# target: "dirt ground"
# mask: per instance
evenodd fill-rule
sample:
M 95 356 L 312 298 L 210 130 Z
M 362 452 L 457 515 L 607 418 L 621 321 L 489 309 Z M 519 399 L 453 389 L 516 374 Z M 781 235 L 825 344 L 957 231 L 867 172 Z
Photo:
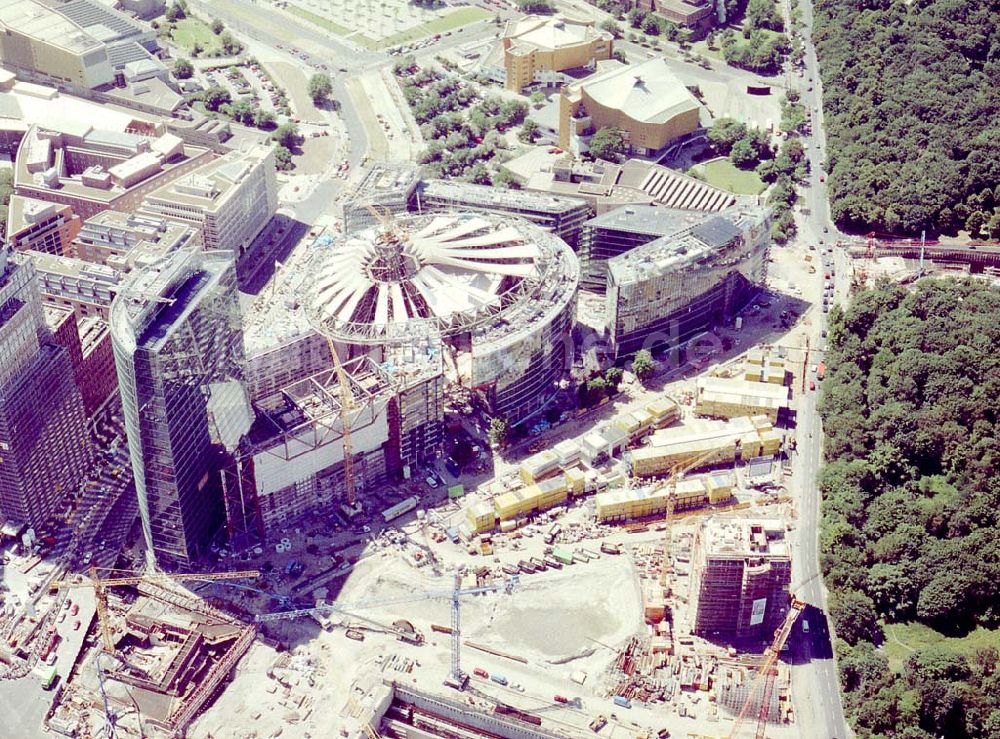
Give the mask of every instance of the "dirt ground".
M 279 61 L 268 61 L 263 64 L 267 70 L 281 87 L 287 91 L 293 113 L 305 123 L 321 123 L 327 121 L 326 113 L 316 108 L 308 94 L 308 81 L 304 73 L 291 63 Z

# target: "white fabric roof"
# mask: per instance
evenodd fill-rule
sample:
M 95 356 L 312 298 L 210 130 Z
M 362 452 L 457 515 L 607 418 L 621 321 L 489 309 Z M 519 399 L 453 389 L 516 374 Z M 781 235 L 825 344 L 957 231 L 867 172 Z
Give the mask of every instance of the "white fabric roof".
M 636 121 L 648 123 L 663 123 L 686 111 L 699 110 L 701 106 L 684 84 L 670 69 L 664 58 L 653 58 L 636 66 L 617 63 L 604 71 L 578 83 L 589 97 L 603 106 L 621 111 Z

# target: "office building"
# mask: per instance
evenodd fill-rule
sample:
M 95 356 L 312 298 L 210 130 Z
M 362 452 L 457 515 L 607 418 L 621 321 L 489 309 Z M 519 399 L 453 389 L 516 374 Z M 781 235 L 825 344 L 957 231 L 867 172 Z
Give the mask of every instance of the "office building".
M 714 10 L 715 3 L 710 0 L 637 0 L 637 2 L 628 4 L 649 12 L 653 12 L 673 23 L 690 28 L 699 28 L 710 27 L 716 18 Z M 723 3 L 716 3 L 721 7 L 719 12 L 724 14 Z
M 634 65 L 628 65 L 612 60 L 600 63 L 596 74 L 578 81 L 564 88 L 560 97 L 560 146 L 577 154 L 589 151 L 589 138 L 601 128 L 613 128 L 623 132 L 630 152 L 639 156 L 653 157 L 699 128 L 703 107 L 683 83 L 673 74 L 665 58 L 659 57 Z
M 29 127 L 18 147 L 14 170 L 15 194 L 29 198 L 70 206 L 73 213 L 85 220 L 105 210 L 132 212 L 138 208 L 146 194 L 212 159 L 213 155 L 209 150 L 185 145 L 180 138 L 171 134 L 157 135 L 157 126 L 130 118 L 121 124 L 136 130 L 98 129 L 83 119 L 53 116 L 44 125 L 34 124 Z M 71 105 L 66 106 L 85 116 L 93 116 L 93 108 Z M 53 111 L 49 107 L 41 108 L 42 115 Z
M 200 242 L 207 251 L 224 250 L 232 252 L 238 259 L 273 216 L 277 208 L 277 183 L 273 147 L 257 145 L 246 151 L 232 151 L 183 177 L 172 181 L 147 195 L 138 211 L 141 215 L 169 219 L 198 229 Z
M 581 267 L 581 287 L 599 293 L 604 293 L 606 289 L 608 260 L 665 235 L 677 232 L 687 224 L 696 224 L 705 218 L 699 214 L 648 205 L 644 206 L 624 206 L 584 222 L 581 231 L 580 247 L 578 251 Z
M 160 218 L 148 217 L 117 211 L 103 211 L 83 222 L 79 231 L 71 245 L 71 255 L 90 263 L 108 266 L 120 271 L 129 271 L 138 261 L 158 258 L 185 247 L 196 237 L 196 231 L 189 226 Z
M 591 209 L 584 200 L 577 198 L 526 192 L 458 182 L 431 179 L 421 182 L 414 193 L 412 208 L 420 212 L 432 212 L 461 211 L 487 214 L 492 213 L 522 218 L 558 236 L 575 250 L 578 246 L 582 224 L 591 216 Z
M 70 243 L 81 228 L 81 222 L 69 206 L 12 195 L 9 203 L 7 225 L 7 241 L 16 251 L 36 251 L 59 256 L 70 254 Z
M 770 210 L 758 207 L 743 209 L 735 207 L 716 215 L 706 215 L 693 225 L 685 218 L 679 230 L 614 257 L 607 262 L 606 317 L 609 338 L 616 357 L 621 358 L 634 355 L 640 349 L 680 349 L 687 341 L 716 325 L 730 321 L 765 283 L 770 235 Z
M 204 553 L 224 520 L 220 472 L 220 445 L 232 445 L 242 426 L 250 426 L 242 383 L 243 348 L 234 262 L 230 253 L 186 251 L 174 252 L 155 265 L 135 271 L 111 307 L 111 330 L 124 417 L 144 534 L 151 557 L 168 567 L 184 564 Z
M 419 168 L 411 164 L 397 163 L 375 163 L 354 190 L 358 195 L 344 202 L 342 213 L 345 233 L 352 233 L 376 225 L 387 216 L 405 213 L 415 189 L 420 181 Z
M 96 316 L 79 318 L 72 308 L 46 303 L 43 307 L 46 324 L 51 332 L 53 342 L 67 349 L 77 387 L 80 392 L 86 416 L 91 419 L 96 412 L 117 390 L 117 377 L 109 328 L 106 321 Z
M 53 342 L 44 320 L 44 315 L 31 260 L 22 255 L 9 253 L 5 247 L 0 252 L 0 518 L 41 528 L 60 506 L 63 497 L 81 482 L 92 460 L 92 449 L 81 395 L 75 383 L 70 357 L 66 349 Z
M 777 384 L 733 378 L 708 376 L 697 378 L 695 401 L 695 412 L 699 415 L 708 417 L 729 419 L 741 416 L 767 416 L 773 424 L 777 422 L 778 416 L 789 406 L 789 389 L 782 384 Z
M 504 53 L 505 87 L 512 92 L 518 92 L 535 83 L 554 84 L 563 78 L 557 73 L 571 69 L 593 66 L 597 61 L 611 59 L 613 52 L 613 37 L 609 32 L 596 29 L 593 20 L 577 20 L 562 16 L 547 16 L 529 15 L 508 22 L 502 36 L 502 45 Z
M 713 518 L 701 529 L 694 545 L 690 597 L 691 608 L 694 619 L 692 631 L 707 638 L 726 641 L 748 639 L 771 639 L 774 632 L 782 623 L 790 605 L 791 558 L 783 524 L 777 522 L 763 521 L 724 521 Z
M 71 308 L 80 319 L 90 316 L 96 316 L 104 320 L 108 319 L 110 308 L 122 277 L 121 272 L 109 266 L 92 263 L 66 256 L 57 256 L 40 252 L 27 252 L 34 262 L 39 282 L 39 288 L 45 302 Z

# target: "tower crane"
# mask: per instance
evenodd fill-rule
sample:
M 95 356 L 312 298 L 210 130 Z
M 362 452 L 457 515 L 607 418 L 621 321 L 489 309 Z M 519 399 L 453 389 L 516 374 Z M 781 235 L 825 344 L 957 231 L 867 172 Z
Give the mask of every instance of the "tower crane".
M 50 589 L 68 589 L 84 587 L 93 588 L 95 594 L 97 611 L 104 652 L 113 653 L 115 648 L 108 616 L 107 587 L 135 585 L 145 582 L 164 584 L 195 580 L 207 581 L 233 579 L 256 578 L 260 576 L 260 572 L 256 570 L 237 571 L 220 573 L 188 573 L 170 574 L 158 572 L 142 572 L 126 570 L 110 570 L 110 572 L 123 574 L 105 578 L 98 577 L 98 568 L 92 565 L 89 570 L 89 577 L 79 581 L 62 580 L 51 583 Z
M 660 585 L 665 591 L 668 585 L 668 575 L 671 559 L 672 533 L 672 525 L 677 499 L 676 491 L 678 479 L 683 475 L 702 464 L 714 454 L 714 450 L 709 450 L 686 462 L 676 465 L 670 470 L 668 479 L 660 483 L 654 490 L 658 490 L 664 487 L 668 488 L 664 518 L 664 529 L 663 560 L 660 575 Z
M 363 601 L 346 604 L 335 604 L 256 615 L 254 620 L 259 623 L 296 618 L 313 615 L 321 615 L 333 612 L 346 613 L 357 610 L 428 600 L 447 599 L 451 600 L 451 664 L 448 683 L 460 688 L 464 686 L 467 678 L 462 672 L 460 663 L 461 627 L 461 599 L 466 596 L 484 593 L 502 591 L 510 593 L 520 585 L 517 575 L 505 580 L 478 587 L 461 588 L 461 573 L 455 573 L 454 587 L 450 590 L 430 591 L 392 599 Z
M 793 596 L 790 608 L 781 626 L 776 630 L 771 645 L 765 650 L 763 659 L 741 709 L 728 736 L 729 739 L 736 739 L 753 706 L 754 699 L 760 692 L 761 698 L 757 720 L 755 739 L 764 739 L 767 721 L 776 672 L 776 663 L 791 631 L 799 615 L 807 604 Z
M 343 437 L 343 453 L 345 488 L 348 505 L 353 508 L 356 503 L 356 490 L 353 466 L 353 450 L 351 436 L 351 414 L 354 408 L 354 400 L 349 379 L 337 352 L 333 339 L 327 335 L 327 340 L 332 359 L 339 388 L 340 404 L 340 417 Z

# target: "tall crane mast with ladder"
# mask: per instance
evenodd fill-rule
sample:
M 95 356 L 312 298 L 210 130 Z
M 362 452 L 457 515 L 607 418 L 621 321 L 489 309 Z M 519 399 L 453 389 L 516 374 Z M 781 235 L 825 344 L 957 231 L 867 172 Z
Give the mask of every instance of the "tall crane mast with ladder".
M 464 596 L 501 591 L 510 593 L 519 586 L 519 578 L 515 576 L 501 582 L 495 582 L 488 585 L 469 588 L 461 588 L 461 573 L 456 573 L 452 590 L 430 591 L 414 595 L 382 600 L 365 601 L 349 604 L 335 604 L 256 615 L 254 620 L 259 623 L 332 613 L 344 613 L 348 614 L 352 611 L 428 600 L 447 599 L 451 601 L 451 665 L 448 680 L 451 685 L 459 688 L 464 687 L 467 677 L 461 670 L 460 657 L 461 635 L 461 601 Z
M 98 576 L 98 568 L 91 565 L 88 577 L 80 581 L 62 580 L 51 583 L 50 588 L 59 590 L 86 587 L 93 588 L 95 594 L 97 613 L 104 652 L 115 653 L 115 647 L 108 614 L 107 587 L 135 585 L 145 582 L 164 584 L 194 580 L 211 581 L 232 579 L 255 578 L 260 577 L 260 572 L 256 570 L 237 571 L 221 573 L 188 573 L 170 574 L 158 572 L 138 572 L 123 570 L 110 570 L 116 573 L 132 573 L 103 578 Z

